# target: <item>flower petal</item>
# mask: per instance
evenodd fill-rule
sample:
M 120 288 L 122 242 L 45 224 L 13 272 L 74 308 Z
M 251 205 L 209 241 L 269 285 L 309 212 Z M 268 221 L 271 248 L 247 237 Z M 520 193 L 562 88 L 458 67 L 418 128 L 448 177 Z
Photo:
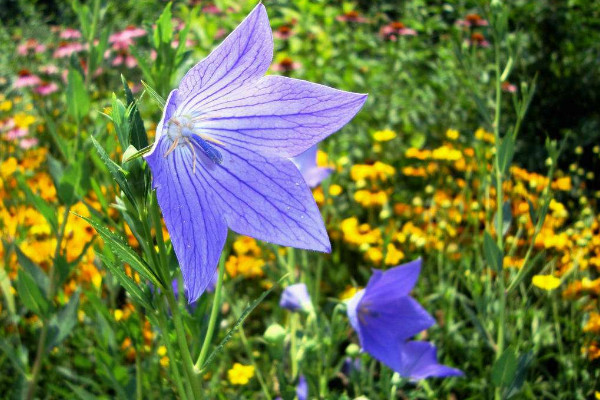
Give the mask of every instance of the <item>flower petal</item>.
M 157 147 L 163 134 L 164 124 L 169 121 L 171 117 L 175 111 L 177 106 L 178 95 L 178 89 L 173 89 L 170 93 L 166 101 L 165 106 L 163 111 L 163 115 L 159 123 L 156 128 L 155 133 L 156 131 L 153 147 L 147 155 L 147 157 L 153 153 Z
M 400 353 L 399 362 L 396 368 L 392 368 L 402 376 L 417 380 L 433 377 L 464 376 L 463 372 L 457 369 L 452 368 L 438 363 L 437 358 L 437 351 L 434 345 L 428 342 L 420 341 L 412 341 L 404 344 L 401 348 Z
M 368 283 L 366 289 L 368 298 L 370 294 L 375 294 L 377 297 L 386 299 L 402 297 L 408 295 L 415 285 L 418 279 L 420 272 L 422 261 L 420 258 L 413 261 L 390 269 L 385 271 L 374 269 L 373 274 Z
M 203 187 L 198 169 L 212 162 L 202 155 L 205 159 L 202 165 L 196 165 L 196 172 L 193 171 L 193 152 L 187 147 L 178 147 L 166 157 L 163 157 L 171 145 L 171 141 L 166 138 L 159 141 L 157 150 L 145 158 L 152 171 L 154 186 L 157 192 L 157 196 L 173 247 L 181 268 L 189 304 L 197 300 L 211 282 L 216 271 L 216 267 L 227 236 L 227 227 L 212 197 L 212 192 Z
M 229 228 L 238 233 L 276 244 L 326 252 L 330 252 L 330 242 L 320 212 L 310 191 L 295 165 L 288 159 L 258 154 L 239 146 L 234 142 L 225 142 L 217 147 L 223 156 L 222 164 L 213 164 L 200 170 L 205 180 L 201 185 L 212 188 L 215 194 L 213 197 L 220 207 Z
M 228 37 L 203 60 L 190 69 L 182 79 L 179 86 L 179 98 L 182 99 L 177 115 L 186 115 L 205 109 L 205 104 L 210 103 L 234 91 L 246 83 L 257 79 L 264 75 L 272 62 L 273 54 L 273 43 L 272 32 L 264 5 L 259 3 L 254 9 Z
M 353 118 L 366 101 L 367 95 L 343 91 L 310 82 L 279 76 L 266 76 L 251 85 L 247 85 L 226 96 L 205 104 L 202 110 L 202 120 L 197 122 L 196 127 L 217 139 L 232 141 L 251 150 L 267 154 L 275 154 L 285 157 L 294 157 L 305 151 L 310 147 L 341 128 Z
M 395 346 L 396 342 L 406 340 L 433 325 L 435 321 L 423 307 L 415 300 L 408 296 L 395 299 L 375 298 L 368 298 L 369 290 L 365 288 L 365 293 L 358 306 L 358 319 L 360 328 L 358 332 L 362 347 L 376 358 L 380 359 L 390 352 L 390 346 Z

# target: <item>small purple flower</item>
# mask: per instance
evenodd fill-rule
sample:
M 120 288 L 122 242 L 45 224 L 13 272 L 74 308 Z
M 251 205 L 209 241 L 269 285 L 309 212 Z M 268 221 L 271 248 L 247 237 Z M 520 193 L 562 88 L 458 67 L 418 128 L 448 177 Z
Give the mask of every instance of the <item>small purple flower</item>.
M 312 310 L 313 306 L 306 285 L 303 283 L 298 283 L 286 287 L 282 293 L 279 305 L 283 308 L 287 309 L 291 311 L 304 311 L 308 312 Z
M 333 169 L 329 168 L 318 167 L 316 163 L 317 151 L 317 146 L 315 145 L 303 153 L 291 159 L 300 171 L 305 181 L 309 187 L 313 188 L 317 186 L 332 173 Z
M 421 305 L 409 295 L 419 276 L 422 261 L 418 259 L 404 265 L 395 267 L 386 271 L 375 270 L 365 289 L 357 293 L 348 301 L 347 312 L 351 325 L 358 334 L 361 347 L 372 356 L 403 376 L 415 379 L 422 379 L 423 375 L 431 369 L 432 373 L 426 376 L 443 376 L 433 374 L 442 367 L 435 359 L 435 347 L 425 349 L 421 342 L 407 342 L 408 339 L 433 325 L 435 321 Z
M 298 399 L 299 400 L 306 400 L 308 399 L 309 391 L 309 387 L 304 375 L 300 375 L 296 389 L 296 395 Z
M 193 302 L 203 293 L 212 278 L 229 229 L 241 234 L 277 244 L 326 252 L 330 252 L 330 244 L 322 218 L 310 191 L 299 172 L 289 158 L 297 156 L 346 124 L 361 109 L 367 95 L 346 92 L 304 81 L 278 76 L 264 76 L 273 58 L 273 38 L 265 7 L 259 3 L 240 25 L 206 58 L 186 73 L 177 89 L 170 93 L 152 150 L 145 157 L 151 169 L 159 203 L 182 271 L 189 301 Z

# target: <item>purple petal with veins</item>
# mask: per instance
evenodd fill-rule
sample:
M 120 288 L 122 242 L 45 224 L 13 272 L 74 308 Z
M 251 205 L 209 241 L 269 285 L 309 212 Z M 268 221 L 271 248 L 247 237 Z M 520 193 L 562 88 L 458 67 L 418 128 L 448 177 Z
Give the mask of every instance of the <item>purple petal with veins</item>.
M 346 92 L 303 81 L 273 76 L 264 76 L 272 61 L 273 51 L 272 33 L 264 5 L 260 3 L 221 44 L 203 60 L 187 72 L 176 89 L 169 96 L 152 150 L 145 157 L 151 169 L 159 203 L 182 271 L 189 302 L 197 299 L 211 281 L 229 228 L 236 232 L 281 245 L 328 252 L 330 245 L 322 218 L 303 176 L 289 158 L 300 154 L 347 123 L 361 109 L 367 95 Z

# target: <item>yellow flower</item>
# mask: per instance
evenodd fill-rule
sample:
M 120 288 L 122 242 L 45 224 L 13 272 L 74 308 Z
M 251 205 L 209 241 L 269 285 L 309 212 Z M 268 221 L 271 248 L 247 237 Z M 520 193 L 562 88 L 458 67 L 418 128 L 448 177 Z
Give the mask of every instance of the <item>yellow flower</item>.
M 552 189 L 556 190 L 567 191 L 571 190 L 572 186 L 571 179 L 571 177 L 567 176 L 568 177 L 564 177 L 556 179 L 552 184 Z
M 226 262 L 225 267 L 228 274 L 233 278 L 239 275 L 249 278 L 260 277 L 264 275 L 262 268 L 265 264 L 264 260 L 250 256 L 244 255 L 237 256 L 231 255 Z
M 1 177 L 6 178 L 10 176 L 16 171 L 18 167 L 18 163 L 15 157 L 10 157 L 3 161 L 0 165 L 0 175 Z
M 346 300 L 352 298 L 358 291 L 362 290 L 362 287 L 356 287 L 348 285 L 342 292 L 339 296 L 340 301 L 341 300 Z
M 387 251 L 386 256 L 384 262 L 387 265 L 397 265 L 404 257 L 404 253 L 400 250 L 397 249 L 393 244 L 389 243 L 387 246 Z
M 250 365 L 243 365 L 239 363 L 235 363 L 232 368 L 228 370 L 228 379 L 231 384 L 238 385 L 244 385 L 248 384 L 249 380 L 254 376 L 255 371 L 254 366 Z
M 166 355 L 167 354 L 167 350 L 165 346 L 160 346 L 157 350 L 157 354 L 162 357 Z
M 387 129 L 379 131 L 376 131 L 373 135 L 374 139 L 379 142 L 383 142 L 392 140 L 393 139 L 397 136 L 395 132 L 391 130 Z
M 458 130 L 452 129 L 448 129 L 446 132 L 446 137 L 451 140 L 457 140 L 460 134 Z
M 587 333 L 599 334 L 600 332 L 600 314 L 596 312 L 592 312 L 589 317 L 588 321 L 585 326 L 584 325 L 583 331 Z
M 14 115 L 13 120 L 15 125 L 19 128 L 26 129 L 35 122 L 35 118 L 31 115 L 29 115 L 22 113 L 18 113 Z
M 120 309 L 118 309 L 114 311 L 114 317 L 116 322 L 119 322 L 123 317 L 123 311 Z
M 336 184 L 334 184 L 329 187 L 329 194 L 334 197 L 339 195 L 341 194 L 343 190 L 341 186 Z
M 10 100 L 6 100 L 1 102 L 0 103 L 0 111 L 10 111 L 12 108 L 12 103 Z
M 555 289 L 560 286 L 561 280 L 551 275 L 535 275 L 532 280 L 533 285 L 541 289 L 549 291 Z

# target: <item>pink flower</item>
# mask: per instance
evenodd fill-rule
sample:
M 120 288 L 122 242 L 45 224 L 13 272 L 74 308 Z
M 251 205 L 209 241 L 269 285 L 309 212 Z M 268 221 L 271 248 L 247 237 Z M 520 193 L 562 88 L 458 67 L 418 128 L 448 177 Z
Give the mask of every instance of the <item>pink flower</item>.
M 186 39 L 185 47 L 187 48 L 191 47 L 195 45 L 195 41 L 194 41 L 191 39 Z M 178 39 L 174 39 L 172 43 L 172 48 L 177 48 L 179 45 L 179 41 Z
M 292 29 L 292 24 L 286 24 L 282 25 L 274 31 L 273 36 L 278 39 L 285 40 L 289 39 L 290 37 L 294 35 L 294 31 Z
M 472 13 L 465 16 L 465 19 L 456 21 L 456 25 L 469 28 L 471 27 L 475 27 L 479 26 L 479 27 L 488 25 L 488 21 L 484 19 L 480 16 L 477 14 Z
M 56 92 L 57 90 L 58 92 L 58 87 L 55 83 L 51 82 L 43 82 L 33 90 L 37 91 L 36 92 L 42 96 L 46 96 Z
M 19 146 L 23 149 L 26 150 L 31 148 L 37 145 L 38 143 L 38 139 L 36 138 L 24 138 L 19 142 Z
M 219 15 L 223 12 L 222 11 L 220 8 L 213 4 L 211 4 L 204 6 L 202 9 L 202 13 L 215 15 Z
M 418 34 L 415 30 L 408 28 L 401 22 L 393 22 L 389 24 L 381 27 L 379 34 L 381 38 L 385 40 L 396 41 L 398 36 L 415 36 Z
M 24 43 L 20 44 L 17 49 L 18 54 L 24 56 L 28 55 L 32 52 L 36 54 L 42 53 L 46 50 L 46 46 L 40 43 L 35 39 L 29 39 Z
M 13 140 L 24 137 L 28 134 L 28 130 L 23 128 L 15 127 L 7 132 L 5 136 L 6 140 Z
M 112 59 L 111 65 L 115 66 L 119 66 L 124 64 L 127 68 L 133 68 L 137 65 L 137 61 L 134 56 L 126 52 L 119 52 L 113 60 Z
M 41 79 L 37 76 L 32 74 L 27 70 L 23 69 L 23 70 L 19 71 L 19 76 L 13 85 L 14 88 L 21 88 L 26 87 L 35 86 L 41 83 Z
M 470 45 L 475 46 L 486 48 L 490 46 L 490 43 L 485 39 L 484 35 L 478 32 L 474 32 L 471 36 L 470 40 L 468 42 Z
M 517 86 L 507 81 L 503 81 L 505 82 L 502 82 L 501 87 L 504 92 L 511 93 L 516 93 L 517 91 Z
M 290 57 L 286 57 L 277 63 L 274 63 L 271 67 L 271 71 L 286 73 L 299 69 L 302 65 L 298 62 L 293 61 Z
M 348 12 L 347 12 L 342 15 L 336 17 L 336 21 L 337 20 L 341 22 L 364 23 L 370 22 L 366 18 L 362 17 L 357 11 L 350 11 Z
M 109 43 L 113 44 L 113 48 L 118 50 L 122 49 L 127 48 L 133 43 L 133 39 L 140 37 L 145 36 L 147 32 L 143 29 L 130 25 L 122 31 L 112 34 L 109 38 Z
M 218 28 L 214 36 L 214 37 L 216 40 L 220 39 L 225 36 L 226 36 L 227 32 L 224 28 Z
M 72 54 L 80 52 L 84 50 L 84 46 L 80 43 L 74 42 L 61 42 L 56 50 L 54 51 L 53 56 L 55 58 L 63 58 L 68 57 Z
M 78 30 L 70 28 L 65 28 L 60 34 L 60 38 L 63 39 L 77 39 L 81 38 L 81 34 Z
M 57 74 L 59 71 L 58 67 L 54 65 L 50 64 L 50 65 L 43 66 L 39 68 L 39 71 L 44 74 L 49 75 Z

